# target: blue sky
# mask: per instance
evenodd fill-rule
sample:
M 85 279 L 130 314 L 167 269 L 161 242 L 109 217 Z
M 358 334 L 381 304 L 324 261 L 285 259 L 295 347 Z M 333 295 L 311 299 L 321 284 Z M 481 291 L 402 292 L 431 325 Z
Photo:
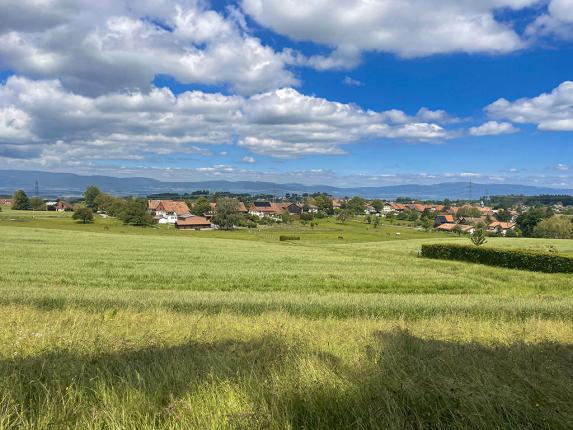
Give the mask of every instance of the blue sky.
M 396 0 L 311 0 L 173 1 L 79 2 L 71 4 L 63 0 L 19 1 L 7 0 L 0 5 L 0 168 L 35 169 L 178 180 L 229 179 L 344 185 L 376 185 L 454 181 L 532 184 L 573 189 L 573 0 L 484 0 L 480 1 Z

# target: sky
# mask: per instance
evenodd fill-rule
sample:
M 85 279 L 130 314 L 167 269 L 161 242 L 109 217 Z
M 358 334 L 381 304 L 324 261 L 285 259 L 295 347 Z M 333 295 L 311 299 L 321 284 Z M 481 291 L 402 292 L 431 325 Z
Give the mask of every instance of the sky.
M 258 180 L 344 186 L 371 186 L 452 181 L 538 185 L 573 189 L 573 0 L 165 0 L 0 0 L 0 168 L 147 177 L 165 180 Z

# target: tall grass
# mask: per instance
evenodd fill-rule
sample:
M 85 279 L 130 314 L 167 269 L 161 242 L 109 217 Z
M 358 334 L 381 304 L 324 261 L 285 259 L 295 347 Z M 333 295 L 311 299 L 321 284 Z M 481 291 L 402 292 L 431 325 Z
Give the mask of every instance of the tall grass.
M 427 260 L 416 257 L 421 241 L 410 240 L 364 244 L 329 245 L 323 244 L 274 243 L 202 238 L 181 236 L 176 237 L 132 236 L 125 235 L 37 229 L 24 229 L 0 227 L 0 251 L 2 255 L 2 269 L 0 273 L 0 284 L 14 288 L 56 286 L 84 288 L 271 291 L 316 292 L 357 292 L 434 293 L 438 292 L 496 294 L 550 294 L 572 295 L 572 280 L 568 274 L 543 274 L 473 265 L 465 263 Z
M 300 243 L 265 242 L 265 237 L 252 240 L 213 239 L 193 235 L 113 234 L 0 226 L 0 429 L 311 429 L 357 428 L 362 429 L 570 428 L 573 421 L 573 285 L 569 275 L 544 274 L 417 258 L 417 252 L 424 239 L 345 243 L 301 239 Z M 550 242 L 508 239 L 490 241 L 489 246 L 540 247 Z M 562 252 L 571 252 L 573 241 L 554 241 Z
M 0 428 L 141 428 L 326 428 L 568 428 L 573 419 L 570 402 L 573 397 L 573 331 L 570 324 L 536 319 L 508 322 L 437 318 L 408 322 L 390 319 L 309 320 L 280 313 L 266 313 L 259 316 L 196 313 L 184 314 L 160 310 L 141 312 L 130 310 L 96 313 L 70 308 L 47 312 L 24 306 L 3 306 L 0 327 Z

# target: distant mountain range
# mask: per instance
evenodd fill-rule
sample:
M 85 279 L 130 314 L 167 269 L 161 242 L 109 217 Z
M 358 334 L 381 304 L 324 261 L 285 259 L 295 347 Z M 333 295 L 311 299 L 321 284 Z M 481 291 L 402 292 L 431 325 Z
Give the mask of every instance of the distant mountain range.
M 44 197 L 55 197 L 59 196 L 72 197 L 81 195 L 87 186 L 95 185 L 105 192 L 120 195 L 147 195 L 157 193 L 189 193 L 199 190 L 239 193 L 283 195 L 287 193 L 306 193 L 323 192 L 336 196 L 347 196 L 358 195 L 368 198 L 386 198 L 409 197 L 419 199 L 467 199 L 470 194 L 469 182 L 450 182 L 427 185 L 410 184 L 375 187 L 360 187 L 344 188 L 322 185 L 306 185 L 295 183 L 280 184 L 270 182 L 242 181 L 167 182 L 141 177 L 122 178 L 106 176 L 88 176 L 65 173 L 56 173 L 40 171 L 0 170 L 0 194 L 11 194 L 17 189 L 22 189 L 29 193 L 33 193 L 38 180 L 40 195 Z M 558 194 L 573 195 L 573 190 L 510 184 L 486 184 L 472 183 L 471 188 L 471 196 L 475 199 L 488 193 L 492 195 L 507 195 L 514 194 L 521 195 Z

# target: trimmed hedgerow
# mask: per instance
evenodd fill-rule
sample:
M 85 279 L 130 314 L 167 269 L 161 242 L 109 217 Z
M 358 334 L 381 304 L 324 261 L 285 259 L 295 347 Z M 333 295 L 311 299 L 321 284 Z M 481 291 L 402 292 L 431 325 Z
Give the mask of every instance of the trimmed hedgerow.
M 300 236 L 282 235 L 279 237 L 280 241 L 281 241 L 300 240 Z
M 483 264 L 501 267 L 551 273 L 573 273 L 573 257 L 516 249 L 505 249 L 449 244 L 423 244 L 421 251 L 421 257 L 440 259 L 463 261 Z

